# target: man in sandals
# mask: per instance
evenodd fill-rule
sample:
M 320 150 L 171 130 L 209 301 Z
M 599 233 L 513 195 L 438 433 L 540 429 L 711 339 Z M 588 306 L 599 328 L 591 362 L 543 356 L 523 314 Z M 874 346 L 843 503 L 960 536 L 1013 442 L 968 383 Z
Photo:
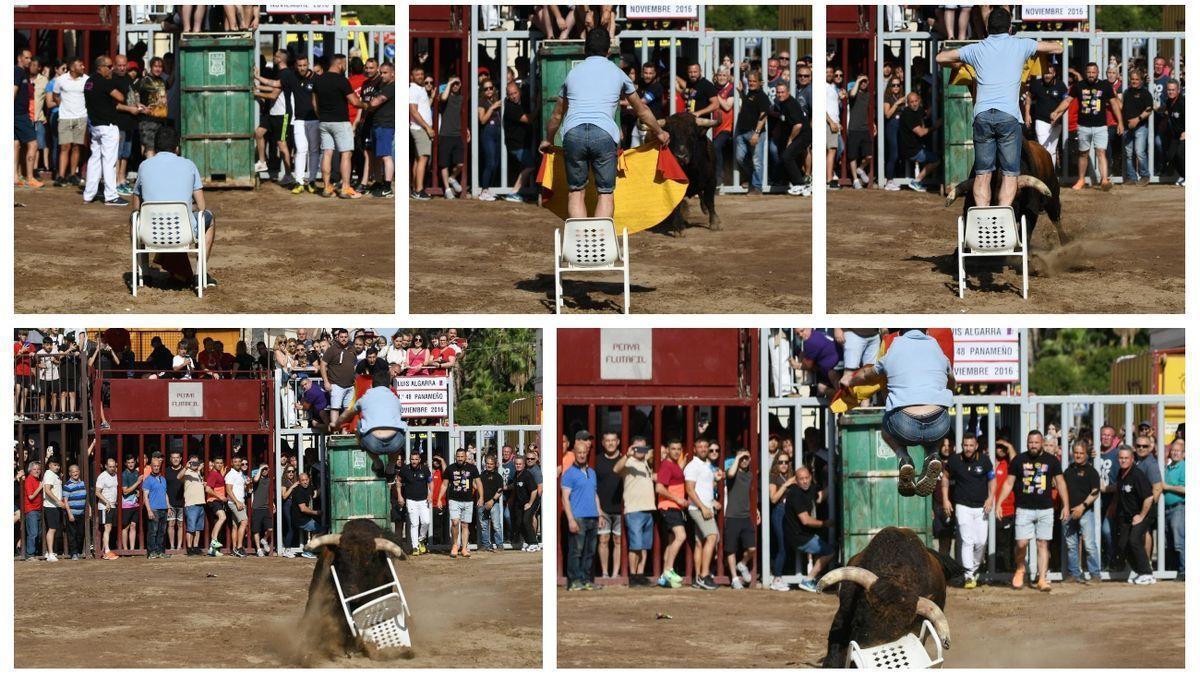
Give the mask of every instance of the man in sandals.
M 898 491 L 903 496 L 930 496 L 937 487 L 943 464 L 938 457 L 937 447 L 951 431 L 951 420 L 947 410 L 952 402 L 952 390 L 956 385 L 951 364 L 938 342 L 926 334 L 926 329 L 907 329 L 893 341 L 885 355 L 877 363 L 854 372 L 846 372 L 840 380 L 841 387 L 848 392 L 851 388 L 862 384 L 883 382 L 888 388 L 882 427 L 882 437 L 899 458 L 899 474 Z M 917 444 L 924 448 L 924 467 L 921 477 L 916 480 L 915 464 L 907 449 Z
M 362 109 L 368 107 L 353 90 L 345 74 L 346 66 L 346 55 L 334 54 L 325 72 L 316 78 L 313 85 L 313 107 L 317 112 L 322 156 L 321 165 L 324 182 L 323 197 L 332 197 L 335 190 L 332 176 L 334 151 L 339 153 L 339 170 L 342 188 L 338 196 L 345 199 L 358 199 L 362 196 L 351 187 L 351 158 L 354 148 L 354 136 L 347 105 Z

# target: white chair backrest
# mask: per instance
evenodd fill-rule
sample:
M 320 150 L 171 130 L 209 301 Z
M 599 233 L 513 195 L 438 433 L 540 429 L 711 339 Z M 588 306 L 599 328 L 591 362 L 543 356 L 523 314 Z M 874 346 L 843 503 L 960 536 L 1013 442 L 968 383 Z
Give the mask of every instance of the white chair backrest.
M 603 218 L 580 218 L 565 220 L 562 249 L 563 259 L 572 267 L 604 267 L 613 265 L 620 256 L 615 226 L 611 219 Z
M 934 663 L 920 640 L 910 633 L 894 642 L 870 648 L 859 648 L 855 642 L 851 651 L 851 661 L 854 666 L 861 669 L 893 670 L 922 669 L 928 668 Z
M 1011 207 L 977 207 L 968 209 L 964 237 L 969 250 L 976 252 L 995 252 L 1014 251 L 1019 242 L 1015 215 Z
M 177 249 L 191 246 L 195 242 L 191 222 L 191 215 L 189 205 L 182 202 L 146 202 L 141 205 L 138 218 L 138 234 L 141 246 L 145 249 Z

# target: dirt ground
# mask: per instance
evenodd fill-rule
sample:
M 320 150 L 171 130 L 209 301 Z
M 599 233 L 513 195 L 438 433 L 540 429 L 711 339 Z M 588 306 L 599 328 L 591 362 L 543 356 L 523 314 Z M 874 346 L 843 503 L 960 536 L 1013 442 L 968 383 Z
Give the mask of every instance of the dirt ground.
M 826 649 L 826 636 L 837 606 L 836 594 L 815 595 L 800 591 L 782 593 L 763 589 L 702 591 L 685 588 L 671 591 L 654 588 L 608 587 L 599 592 L 558 592 L 558 659 L 560 667 L 751 668 L 818 667 Z M 1049 595 L 1032 590 L 1016 591 L 1002 587 L 981 587 L 973 591 L 951 588 L 945 609 L 951 628 L 951 647 L 946 653 L 945 667 L 974 668 L 1133 668 L 1184 667 L 1184 583 L 1162 582 L 1148 588 L 1113 582 L 1085 587 L 1058 583 Z M 1131 626 L 1155 626 L 1148 632 L 1127 629 Z M 656 619 L 657 614 L 668 614 L 672 619 Z
M 221 559 L 175 557 L 169 560 L 123 559 L 116 561 L 15 562 L 15 661 L 17 668 L 78 668 L 289 667 L 315 560 L 275 558 Z M 460 667 L 538 668 L 542 662 L 541 555 L 509 552 L 475 555 L 468 561 L 435 554 L 397 563 L 397 571 L 412 611 L 413 658 L 378 662 L 361 656 L 311 665 L 336 668 L 359 667 L 445 668 Z
M 1020 267 L 1006 267 L 1005 261 L 970 260 L 967 264 L 968 285 L 964 300 L 958 298 L 955 222 L 962 211 L 962 200 L 945 209 L 943 196 L 907 191 L 851 190 L 829 193 L 827 230 L 828 244 L 827 310 L 832 313 L 1183 313 L 1185 296 L 1184 227 L 1184 191 L 1176 186 L 1120 187 L 1106 194 L 1095 189 L 1062 191 L 1064 229 L 1072 241 L 1060 247 L 1053 227 L 1043 213 L 1033 234 L 1029 300 L 1022 300 Z
M 14 201 L 25 206 L 14 209 L 14 294 L 17 313 L 392 313 L 395 308 L 395 200 L 364 198 L 354 203 L 307 194 L 296 196 L 271 183 L 258 189 L 206 191 L 207 206 L 214 212 L 217 231 L 209 271 L 220 285 L 206 289 L 203 300 L 196 297 L 194 286 L 146 285 L 134 298 L 130 292 L 130 207 L 107 207 L 98 202 L 84 205 L 78 189 L 45 187 L 38 190 L 16 189 Z
M 811 200 L 781 195 L 717 196 L 716 209 L 723 222 L 722 231 L 710 231 L 696 199 L 689 200 L 688 222 L 693 224 L 681 240 L 656 228 L 631 235 L 631 313 L 645 314 L 808 313 L 811 309 Z M 563 222 L 547 210 L 531 204 L 438 199 L 410 204 L 410 312 L 417 313 L 554 313 L 553 231 Z M 564 283 L 564 312 L 620 312 L 623 289 L 619 272 L 610 274 L 566 275 Z

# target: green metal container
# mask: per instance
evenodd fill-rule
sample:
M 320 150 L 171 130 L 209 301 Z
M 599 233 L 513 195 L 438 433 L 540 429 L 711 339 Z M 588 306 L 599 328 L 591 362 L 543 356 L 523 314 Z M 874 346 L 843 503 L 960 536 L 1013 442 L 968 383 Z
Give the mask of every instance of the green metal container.
M 255 65 L 255 48 L 252 33 L 231 34 L 187 34 L 181 41 L 178 67 L 181 79 L 180 128 L 183 155 L 195 163 L 206 187 L 257 187 L 257 175 L 253 170 L 255 151 L 256 102 L 253 96 L 253 69 Z
M 973 102 L 969 87 L 965 85 L 949 85 L 953 68 L 940 68 L 942 89 L 944 93 L 942 111 L 944 148 L 943 159 L 944 183 L 948 185 L 956 185 L 970 177 L 974 162 L 973 131 Z M 943 49 L 959 48 L 971 43 L 970 41 L 943 42 Z
M 538 54 L 539 80 L 540 87 L 538 104 L 541 110 L 541 136 L 546 139 L 546 127 L 559 98 L 559 93 L 569 71 L 584 60 L 584 44 L 582 40 L 548 40 L 539 43 Z M 620 56 L 618 47 L 614 45 L 609 51 L 609 58 L 615 65 L 619 65 Z M 552 140 L 553 145 L 562 146 L 561 133 Z M 614 113 L 614 120 L 619 124 L 619 105 Z
M 390 498 L 386 479 L 378 477 L 372 469 L 373 456 L 361 449 L 354 435 L 333 435 L 327 439 L 327 452 L 329 465 L 330 519 L 332 532 L 339 534 L 349 520 L 364 518 L 374 520 L 380 527 L 388 529 L 390 520 Z
M 841 559 L 847 560 L 867 546 L 873 535 L 886 526 L 906 527 L 912 529 L 928 544 L 931 540 L 932 516 L 930 498 L 902 497 L 897 492 L 898 463 L 892 450 L 882 439 L 881 428 L 883 415 L 881 409 L 851 411 L 841 416 L 839 423 L 842 479 L 841 520 L 843 533 Z M 924 449 L 918 446 L 909 450 L 919 467 L 924 457 Z

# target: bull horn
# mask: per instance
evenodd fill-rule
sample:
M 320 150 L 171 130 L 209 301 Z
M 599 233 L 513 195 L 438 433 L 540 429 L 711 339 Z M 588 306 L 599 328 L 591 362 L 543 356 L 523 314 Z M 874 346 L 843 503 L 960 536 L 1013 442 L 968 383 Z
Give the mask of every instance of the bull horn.
M 698 127 L 707 128 L 711 128 L 715 127 L 719 125 L 718 121 L 712 119 L 702 118 L 696 118 L 696 123 Z
M 940 607 L 930 599 L 923 597 L 918 597 L 916 610 L 918 615 L 930 621 L 941 638 L 943 648 L 950 649 L 950 630 L 948 621 L 944 613 Z
M 405 559 L 406 556 L 402 548 L 394 542 L 381 537 L 376 537 L 374 540 L 376 551 L 385 553 L 399 559 Z
M 829 587 L 844 581 L 850 581 L 858 584 L 868 591 L 878 579 L 876 574 L 863 568 L 852 566 L 845 566 L 832 571 L 824 575 L 818 583 L 818 590 L 823 592 Z
M 1018 188 L 1031 188 L 1035 189 L 1041 193 L 1046 197 L 1051 197 L 1052 193 L 1046 184 L 1038 178 L 1028 175 L 1023 174 L 1017 177 Z
M 327 534 L 312 538 L 305 546 L 305 550 L 313 551 L 323 546 L 339 546 L 341 534 Z

